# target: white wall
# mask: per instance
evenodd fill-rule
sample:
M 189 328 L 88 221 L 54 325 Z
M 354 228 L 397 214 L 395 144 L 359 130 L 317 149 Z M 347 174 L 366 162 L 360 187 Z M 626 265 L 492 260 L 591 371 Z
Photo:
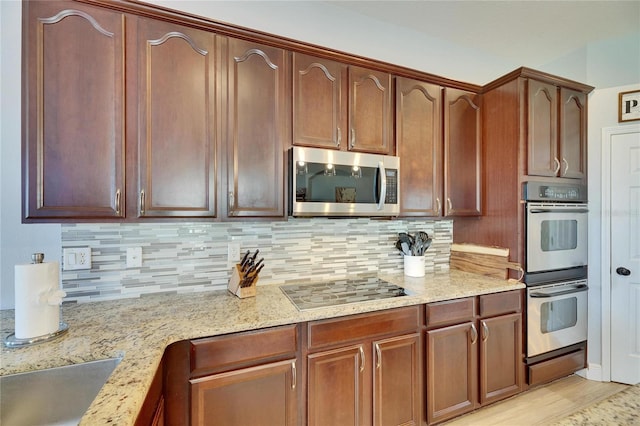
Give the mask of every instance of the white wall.
M 0 309 L 12 308 L 14 304 L 14 265 L 20 263 L 29 263 L 33 252 L 45 252 L 45 261 L 59 261 L 61 256 L 61 225 L 21 225 L 21 36 L 21 2 L 13 0 L 1 0 L 0 5 L 1 38 L 0 54 L 1 131 L 0 166 Z

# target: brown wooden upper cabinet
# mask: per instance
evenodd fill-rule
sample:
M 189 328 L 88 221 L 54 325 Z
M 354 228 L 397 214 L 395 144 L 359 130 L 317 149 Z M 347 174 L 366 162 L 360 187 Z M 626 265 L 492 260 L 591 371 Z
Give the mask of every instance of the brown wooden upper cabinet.
M 127 65 L 138 64 L 129 75 L 136 79 L 137 121 L 138 129 L 133 139 L 137 139 L 137 149 L 132 158 L 137 155 L 137 188 L 133 191 L 138 198 L 129 205 L 136 211 L 131 214 L 140 217 L 216 217 L 216 102 L 215 37 L 213 33 L 179 26 L 159 21 L 142 18 L 136 21 L 137 27 L 134 50 Z
M 396 77 L 396 138 L 397 154 L 401 159 L 400 184 L 402 189 L 400 203 L 401 216 L 442 216 L 443 184 L 442 97 L 442 87 L 440 86 L 402 77 Z
M 290 92 L 289 80 L 289 55 L 285 50 L 238 39 L 218 37 L 220 49 L 224 58 L 223 77 L 226 83 L 223 97 L 226 101 L 224 138 L 222 142 L 226 157 L 224 168 L 226 176 L 225 183 L 224 212 L 227 218 L 242 217 L 265 217 L 280 218 L 285 217 L 285 181 L 284 160 L 286 152 L 290 145 L 290 103 L 287 96 Z
M 23 216 L 26 222 L 31 219 L 92 218 L 119 218 L 124 216 L 125 186 L 124 118 L 125 82 L 124 15 L 73 2 L 23 1 L 24 89 L 23 114 Z
M 40 218 L 59 220 L 165 217 L 216 217 L 216 74 L 214 34 L 156 20 L 140 18 L 73 2 L 24 2 L 26 54 L 25 151 L 24 178 L 25 220 Z
M 481 163 L 482 159 L 482 130 L 481 95 L 472 92 L 456 89 L 444 88 L 444 105 L 444 216 L 476 216 L 481 215 L 481 201 L 482 179 Z
M 297 145 L 386 154 L 394 154 L 392 134 L 391 95 L 391 74 L 355 66 L 350 66 L 334 61 L 315 57 L 295 52 L 293 56 L 293 143 Z
M 584 179 L 586 175 L 586 125 L 587 121 L 586 100 L 586 95 L 580 92 L 559 87 L 528 78 L 527 82 L 528 132 L 528 175 Z

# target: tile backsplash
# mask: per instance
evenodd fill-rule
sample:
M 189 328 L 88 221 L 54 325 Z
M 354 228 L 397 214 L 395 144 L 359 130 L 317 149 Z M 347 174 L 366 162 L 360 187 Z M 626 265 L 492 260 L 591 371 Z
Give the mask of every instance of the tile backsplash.
M 230 242 L 240 243 L 241 252 L 260 250 L 258 258 L 264 257 L 265 266 L 260 275 L 258 285 L 318 281 L 346 275 L 371 272 L 401 272 L 403 267 L 402 255 L 394 246 L 398 232 L 415 232 L 423 230 L 433 238 L 433 242 L 426 254 L 426 270 L 448 269 L 450 251 L 453 235 L 453 220 L 375 220 L 366 218 L 340 219 L 313 218 L 309 219 L 289 218 L 288 221 L 271 222 L 205 223 L 201 222 L 120 224 L 62 224 L 62 247 L 90 247 L 92 251 L 92 268 L 88 270 L 62 271 L 62 285 L 67 294 L 64 302 L 82 302 L 139 297 L 147 294 L 172 292 L 183 293 L 226 289 L 231 270 L 227 261 L 227 247 Z M 126 268 L 126 252 L 128 247 L 142 247 L 142 268 Z

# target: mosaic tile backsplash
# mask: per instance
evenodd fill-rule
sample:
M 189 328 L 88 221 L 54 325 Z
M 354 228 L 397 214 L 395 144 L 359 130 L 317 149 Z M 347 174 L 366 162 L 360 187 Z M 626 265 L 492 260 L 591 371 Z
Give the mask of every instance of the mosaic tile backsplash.
M 242 252 L 260 250 L 259 257 L 264 257 L 265 266 L 260 275 L 258 285 L 309 282 L 315 282 L 353 274 L 401 272 L 403 267 L 402 255 L 394 246 L 398 232 L 426 231 L 434 240 L 425 254 L 427 271 L 448 269 L 453 232 L 453 220 L 374 220 L 366 218 L 342 219 L 313 218 L 309 219 L 291 218 L 287 221 L 269 222 L 215 223 L 62 224 L 62 247 L 90 247 L 92 251 L 92 270 L 62 271 L 62 285 L 67 295 L 63 302 L 83 302 L 140 297 L 152 293 L 185 293 L 226 289 L 231 272 L 227 259 L 227 247 L 230 242 L 239 242 Z M 128 247 L 142 247 L 142 268 L 126 268 L 126 252 Z

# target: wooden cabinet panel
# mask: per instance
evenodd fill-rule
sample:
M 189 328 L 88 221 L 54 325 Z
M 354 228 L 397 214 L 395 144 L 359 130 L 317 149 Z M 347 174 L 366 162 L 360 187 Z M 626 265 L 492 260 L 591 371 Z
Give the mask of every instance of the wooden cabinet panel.
M 448 419 L 472 410 L 477 406 L 478 379 L 477 368 L 477 332 L 473 323 L 469 322 L 425 332 L 428 340 L 426 345 L 427 355 L 426 360 L 427 376 L 427 422 L 431 424 Z
M 227 80 L 226 87 L 227 111 L 225 136 L 223 143 L 227 152 L 226 165 L 226 195 L 225 200 L 227 217 L 285 217 L 284 201 L 285 187 L 284 161 L 286 149 L 290 146 L 290 111 L 288 97 L 288 56 L 285 50 L 262 45 L 238 39 L 218 37 L 226 61 L 225 72 Z
M 295 356 L 298 344 L 297 335 L 297 326 L 293 325 L 286 326 L 250 332 L 199 339 L 191 341 L 191 373 L 192 377 L 224 371 L 250 365 L 255 365 L 262 361 Z
M 124 18 L 122 14 L 72 2 L 49 2 L 29 1 L 23 3 L 25 71 L 23 113 L 23 214 L 26 220 L 38 218 L 115 218 L 124 216 L 125 177 L 124 154 Z
M 137 139 L 138 169 L 138 185 L 136 197 L 130 204 L 137 207 L 137 217 L 214 217 L 216 213 L 216 107 L 215 46 L 213 33 L 148 19 L 138 19 L 136 49 L 138 87 L 137 94 L 138 126 Z
M 373 379 L 373 425 L 418 425 L 422 423 L 421 416 L 422 411 L 421 398 L 422 393 L 421 366 L 422 362 L 420 346 L 420 334 L 416 333 L 406 336 L 396 337 L 374 342 L 375 361 Z
M 339 318 L 310 322 L 308 326 L 308 346 L 312 349 L 338 345 L 352 342 L 359 340 L 385 335 L 412 332 L 420 328 L 420 321 L 419 306 L 400 308 L 358 315 L 347 318 Z
M 308 355 L 308 396 L 307 403 L 308 409 L 307 422 L 309 426 L 340 425 L 360 425 L 369 424 L 370 420 L 365 407 L 368 395 L 364 392 L 369 374 L 365 366 L 365 349 L 361 344 L 347 347 Z
M 560 172 L 561 177 L 581 179 L 586 179 L 587 161 L 587 149 L 586 145 L 587 137 L 587 115 L 586 96 L 584 93 L 564 88 L 560 88 L 560 106 L 559 125 L 560 137 L 559 141 L 560 147 L 560 160 L 562 164 Z
M 481 96 L 474 93 L 455 89 L 445 88 L 444 131 L 444 189 L 446 200 L 444 210 L 444 216 L 476 216 L 481 215 L 481 201 L 482 179 L 481 171 L 482 149 L 481 145 L 482 131 Z
M 569 375 L 579 370 L 587 367 L 587 355 L 586 347 L 582 347 L 576 351 L 555 358 L 549 359 L 533 365 L 528 366 L 528 382 L 530 386 L 534 386 L 549 382 L 556 379 Z
M 401 159 L 400 185 L 402 189 L 400 203 L 401 216 L 441 216 L 443 183 L 443 153 L 441 114 L 442 108 L 442 87 L 435 85 L 406 78 L 396 77 L 396 136 L 397 154 Z
M 481 337 L 480 352 L 480 403 L 485 404 L 493 402 L 518 393 L 522 390 L 523 381 L 522 316 L 521 312 L 492 318 L 480 320 L 480 333 Z
M 353 151 L 368 152 L 387 154 L 393 153 L 391 101 L 391 74 L 360 67 L 349 66 L 349 149 Z
M 476 315 L 476 297 L 467 297 L 467 298 L 451 300 L 440 302 L 430 303 L 425 306 L 426 314 L 426 325 L 430 328 L 437 326 L 449 325 L 473 320 Z
M 283 361 L 190 380 L 191 400 L 191 425 L 262 425 L 266 426 L 279 425 L 295 425 L 297 420 L 297 397 L 295 377 L 295 359 Z
M 557 91 L 556 86 L 529 79 L 528 85 L 528 175 L 555 176 L 561 167 L 557 155 Z
M 346 145 L 346 138 L 348 133 L 347 122 L 347 65 L 336 62 L 293 52 L 293 144 L 325 148 L 339 149 Z
M 521 290 L 516 290 L 479 296 L 479 315 L 484 318 L 497 315 L 515 312 L 521 312 L 522 308 L 522 299 L 523 295 Z

